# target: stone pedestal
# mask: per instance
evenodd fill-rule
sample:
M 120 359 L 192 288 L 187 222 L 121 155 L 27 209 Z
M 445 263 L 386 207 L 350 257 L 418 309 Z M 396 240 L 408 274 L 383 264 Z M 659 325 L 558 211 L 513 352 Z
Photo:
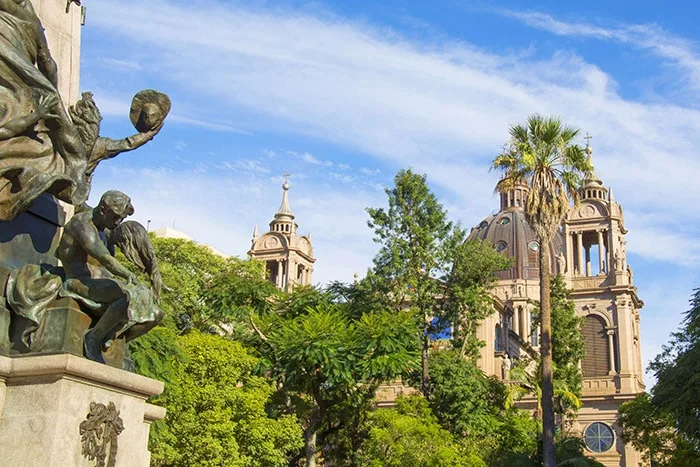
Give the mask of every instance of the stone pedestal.
M 148 398 L 161 393 L 164 387 L 162 382 L 97 363 L 69 354 L 55 355 L 31 355 L 11 357 L 0 356 L 0 455 L 1 465 L 54 467 L 75 466 L 95 466 L 98 462 L 83 455 L 83 441 L 92 436 L 98 447 L 102 444 L 102 435 L 96 436 L 95 426 L 108 431 L 118 425 L 123 425 L 123 430 L 115 429 L 110 443 L 104 445 L 105 465 L 129 467 L 148 467 L 150 459 L 148 444 L 149 430 L 151 422 L 165 418 L 165 409 L 146 403 Z M 114 464 L 110 464 L 110 457 L 114 458 Z M 106 424 L 101 416 L 106 414 Z M 95 416 L 101 407 L 103 412 Z M 93 420 L 87 420 L 91 412 Z

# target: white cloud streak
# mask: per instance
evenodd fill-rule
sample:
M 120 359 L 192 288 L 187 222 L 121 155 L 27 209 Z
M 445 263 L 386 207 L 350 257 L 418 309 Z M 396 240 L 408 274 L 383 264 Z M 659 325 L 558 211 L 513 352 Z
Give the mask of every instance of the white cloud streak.
M 568 22 L 557 19 L 547 14 L 539 12 L 522 12 L 507 10 L 497 10 L 502 14 L 520 21 L 532 27 L 547 31 L 560 36 L 577 36 L 616 41 L 627 44 L 640 49 L 645 49 L 662 59 L 673 63 L 685 73 L 685 77 L 694 89 L 700 89 L 700 57 L 698 53 L 698 45 L 669 33 L 662 28 L 655 24 L 627 25 L 607 28 L 584 22 Z
M 395 166 L 410 166 L 427 173 L 431 179 L 469 203 L 464 211 L 470 223 L 495 207 L 490 193 L 496 176 L 487 174 L 487 164 L 505 140 L 507 125 L 523 120 L 529 113 L 559 114 L 566 121 L 595 134 L 595 163 L 604 180 L 615 187 L 616 194 L 626 207 L 647 212 L 675 212 L 698 222 L 700 213 L 682 207 L 700 204 L 700 187 L 694 174 L 700 173 L 700 160 L 695 156 L 700 143 L 700 111 L 666 102 L 646 103 L 624 99 L 615 92 L 615 83 L 606 72 L 574 55 L 561 52 L 547 60 L 484 53 L 466 44 L 417 44 L 350 22 L 307 15 L 298 11 L 268 12 L 202 2 L 195 6 L 163 1 L 107 0 L 96 4 L 92 21 L 98 26 L 138 42 L 151 67 L 190 95 L 195 94 L 223 118 L 239 119 L 241 114 L 265 116 L 264 126 L 324 139 L 383 159 Z M 615 30 L 557 22 L 552 18 L 530 14 L 519 19 L 559 33 L 615 37 Z M 666 239 L 676 226 L 672 221 L 655 229 Z M 310 164 L 333 165 L 306 153 L 300 156 Z M 699 247 L 697 230 L 687 236 L 696 251 Z M 176 116 L 173 120 L 198 124 L 195 120 Z M 201 126 L 222 129 L 222 125 L 198 122 Z M 649 255 L 648 249 L 639 248 L 638 254 Z M 131 13 L 137 6 L 141 14 L 136 17 Z

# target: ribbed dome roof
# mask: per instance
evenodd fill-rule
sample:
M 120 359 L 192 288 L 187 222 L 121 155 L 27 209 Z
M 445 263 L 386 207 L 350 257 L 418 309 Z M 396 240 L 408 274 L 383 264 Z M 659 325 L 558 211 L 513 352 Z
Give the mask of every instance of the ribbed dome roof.
M 499 279 L 539 279 L 539 257 L 538 253 L 540 246 L 533 230 L 526 221 L 523 210 L 511 208 L 490 216 L 471 229 L 468 240 L 478 239 L 488 241 L 498 251 L 503 252 L 516 260 L 513 268 L 496 273 Z M 555 265 L 556 257 L 562 250 L 562 235 L 558 231 L 550 243 L 550 262 L 552 271 L 556 271 Z

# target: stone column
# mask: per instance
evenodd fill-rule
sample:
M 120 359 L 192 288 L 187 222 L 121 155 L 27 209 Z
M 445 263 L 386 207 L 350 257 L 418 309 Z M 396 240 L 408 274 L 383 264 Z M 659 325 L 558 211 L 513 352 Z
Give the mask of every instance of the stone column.
M 609 374 L 612 375 L 616 374 L 615 367 L 615 359 L 614 338 L 615 332 L 612 328 L 607 331 L 608 340 L 609 354 Z
M 574 267 L 573 244 L 572 232 L 569 231 L 567 225 L 564 226 L 565 252 L 567 270 L 567 274 L 573 277 L 575 267 Z
M 586 260 L 585 269 L 585 275 L 588 277 L 592 276 L 591 257 L 591 246 L 589 245 L 585 247 L 585 262 Z
M 278 265 L 277 270 L 276 287 L 280 290 L 283 286 L 283 280 L 282 282 L 283 276 L 283 261 L 278 259 L 277 264 Z
M 520 324 L 519 307 L 514 307 L 513 310 L 513 331 L 520 336 Z
M 530 307 L 526 305 L 524 312 L 524 329 L 525 333 L 524 334 L 524 338 L 528 344 L 531 344 L 532 322 L 532 315 Z
M 583 236 L 582 232 L 576 232 L 577 246 L 578 270 L 578 275 L 582 276 L 585 275 L 584 262 L 583 240 Z
M 597 231 L 598 236 L 599 256 L 599 273 L 601 274 L 605 272 L 605 263 L 604 259 L 605 257 L 604 250 L 605 250 L 603 237 L 603 233 L 602 229 Z
M 608 245 L 607 254 L 608 268 L 608 272 L 615 272 L 615 267 L 614 256 L 615 252 L 614 233 L 614 229 L 610 228 L 607 233 L 608 233 Z
M 617 344 L 617 353 L 618 373 L 620 378 L 621 390 L 635 390 L 636 386 L 634 346 L 633 324 L 634 316 L 633 304 L 630 296 L 625 293 L 615 298 L 615 309 L 617 329 L 616 328 Z

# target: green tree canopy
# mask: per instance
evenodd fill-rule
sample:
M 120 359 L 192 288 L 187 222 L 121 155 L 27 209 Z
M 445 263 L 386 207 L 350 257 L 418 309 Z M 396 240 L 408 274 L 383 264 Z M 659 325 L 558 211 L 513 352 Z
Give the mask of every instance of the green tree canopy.
M 206 466 L 286 466 L 289 454 L 300 448 L 303 443 L 301 428 L 294 415 L 284 415 L 274 419 L 268 416 L 265 409 L 275 388 L 269 381 L 252 373 L 257 361 L 240 344 L 216 335 L 208 335 L 194 331 L 180 338 L 180 345 L 186 357 L 185 361 L 177 365 L 178 378 L 161 400 L 168 410 L 165 427 L 151 445 L 153 465 Z
M 394 187 L 385 189 L 388 199 L 388 210 L 381 208 L 366 208 L 370 218 L 367 225 L 374 230 L 374 241 L 380 244 L 380 249 L 374 259 L 373 277 L 377 288 L 385 297 L 393 302 L 394 309 L 399 310 L 411 309 L 417 316 L 416 324 L 418 332 L 422 339 L 422 378 L 421 387 L 424 395 L 428 396 L 428 359 L 430 336 L 438 332 L 448 323 L 444 318 L 443 294 L 444 284 L 442 280 L 451 268 L 454 248 L 464 240 L 464 232 L 448 221 L 446 211 L 428 187 L 425 175 L 418 175 L 409 169 L 399 171 L 394 180 Z
M 254 317 L 260 322 L 256 327 L 262 341 L 259 350 L 270 364 L 269 370 L 278 380 L 288 408 L 305 420 L 306 466 L 315 465 L 319 434 L 323 443 L 326 432 L 342 429 L 343 417 L 351 418 L 357 415 L 353 410 L 364 406 L 374 395 L 374 391 L 380 382 L 393 379 L 415 367 L 417 359 L 413 317 L 409 314 L 397 314 L 389 310 L 372 311 L 357 315 L 348 312 L 351 308 L 345 303 L 332 303 L 330 294 L 300 288 L 284 300 L 290 305 L 266 316 Z
M 431 395 L 430 406 L 443 427 L 450 431 L 461 443 L 467 451 L 482 459 L 489 465 L 498 465 L 505 455 L 520 454 L 526 456 L 533 455 L 537 450 L 538 424 L 528 413 L 507 406 L 508 392 L 506 387 L 494 377 L 487 377 L 477 366 L 474 360 L 462 358 L 456 350 L 436 351 L 431 359 Z
M 376 410 L 369 415 L 367 423 L 369 435 L 360 452 L 358 465 L 370 467 L 433 467 L 438 466 L 471 467 L 486 466 L 479 458 L 464 456 L 451 434 L 440 426 L 424 398 L 418 396 L 397 399 L 395 408 Z
M 480 348 L 484 344 L 476 337 L 476 332 L 481 321 L 494 312 L 493 301 L 491 290 L 496 281 L 495 272 L 509 268 L 512 264 L 512 259 L 498 252 L 488 242 L 476 240 L 470 240 L 455 246 L 452 251 L 453 259 L 453 265 L 448 277 L 443 293 L 445 310 L 445 315 L 453 325 L 454 330 L 453 337 L 462 357 L 478 358 Z

